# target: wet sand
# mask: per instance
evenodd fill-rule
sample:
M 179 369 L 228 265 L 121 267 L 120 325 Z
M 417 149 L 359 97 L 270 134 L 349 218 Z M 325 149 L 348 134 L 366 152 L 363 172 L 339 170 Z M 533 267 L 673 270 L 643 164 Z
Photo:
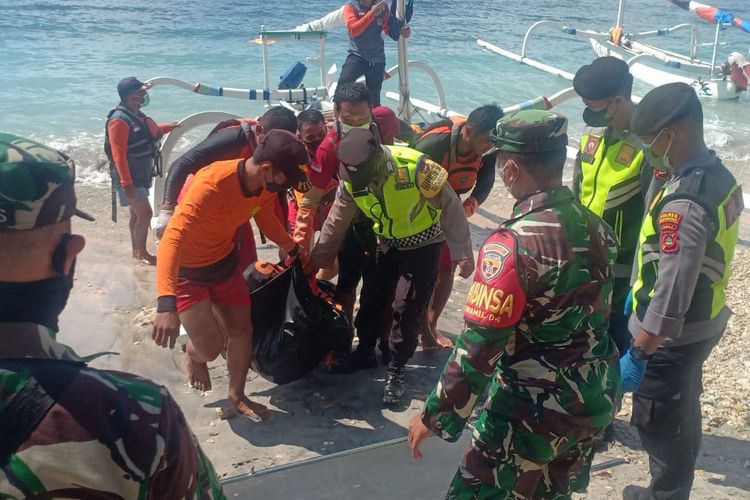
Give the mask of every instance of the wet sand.
M 302 380 L 278 387 L 251 372 L 248 377 L 248 396 L 269 406 L 273 414 L 268 421 L 258 424 L 239 417 L 222 421 L 215 411 L 226 404 L 227 372 L 222 358 L 209 365 L 214 389 L 202 394 L 186 386 L 183 354 L 157 347 L 150 338 L 155 299 L 153 268 L 131 263 L 126 212 L 120 208 L 120 223 L 109 222 L 109 189 L 101 186 L 78 186 L 80 206 L 98 217 L 95 223 L 75 221 L 74 231 L 86 235 L 88 243 L 78 262 L 76 284 L 61 322 L 60 340 L 74 347 L 82 356 L 102 351 L 117 351 L 119 356 L 104 356 L 91 363 L 94 367 L 133 371 L 168 387 L 222 478 L 404 436 L 411 417 L 420 410 L 422 402 L 434 385 L 447 356 L 446 352 L 430 357 L 419 351 L 410 363 L 407 379 L 408 393 L 401 407 L 384 409 L 380 400 L 385 371 L 382 367 L 345 376 L 328 374 L 321 366 Z M 750 251 L 740 246 L 735 259 L 735 276 L 730 284 L 729 303 L 735 312 L 724 338 L 706 365 L 704 402 L 704 437 L 693 494 L 694 498 L 750 498 L 750 341 L 746 332 L 750 315 Z M 631 482 L 645 483 L 648 479 L 647 456 L 641 451 L 636 431 L 628 424 L 630 407 L 626 404 L 615 425 L 618 442 L 594 461 L 625 457 L 630 463 L 593 475 L 587 498 L 621 498 L 620 490 Z M 475 248 L 509 211 L 512 201 L 498 183 L 492 196 L 471 221 Z M 463 305 L 469 283 L 459 278 L 439 327 L 449 335 L 456 335 L 461 329 Z M 273 259 L 274 247 L 259 248 L 260 257 Z

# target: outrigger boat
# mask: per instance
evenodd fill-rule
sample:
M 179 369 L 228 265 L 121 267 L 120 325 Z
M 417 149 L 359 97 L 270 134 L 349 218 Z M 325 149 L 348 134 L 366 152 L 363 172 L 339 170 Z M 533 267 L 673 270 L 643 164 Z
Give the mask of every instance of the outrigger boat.
M 716 25 L 714 40 L 708 43 L 700 43 L 698 27 L 690 23 L 683 23 L 670 27 L 635 33 L 624 33 L 622 25 L 625 0 L 620 0 L 616 25 L 608 31 L 582 29 L 562 25 L 555 21 L 542 20 L 533 24 L 526 32 L 520 55 L 481 39 L 476 42 L 485 49 L 518 62 L 572 81 L 573 74 L 557 67 L 529 58 L 527 52 L 530 36 L 541 28 L 555 28 L 567 35 L 588 39 L 597 56 L 613 56 L 627 61 L 634 78 L 653 86 L 674 82 L 683 82 L 692 86 L 700 98 L 735 99 L 745 90 L 722 71 L 722 65 L 717 61 L 719 48 L 725 44 L 721 42 L 721 31 L 730 26 L 750 33 L 750 24 L 728 12 L 693 1 L 683 0 L 667 0 L 681 8 L 695 12 L 703 19 Z M 690 31 L 691 37 L 688 55 L 659 48 L 640 41 L 649 38 L 668 35 L 678 31 Z M 711 60 L 707 61 L 699 58 L 698 53 L 703 46 L 712 48 Z

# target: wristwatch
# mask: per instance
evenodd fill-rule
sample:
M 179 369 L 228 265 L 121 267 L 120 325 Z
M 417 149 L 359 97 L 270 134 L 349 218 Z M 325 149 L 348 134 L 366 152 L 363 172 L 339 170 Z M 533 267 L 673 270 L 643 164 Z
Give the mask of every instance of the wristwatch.
M 637 360 L 643 361 L 647 361 L 651 359 L 653 355 L 648 355 L 641 347 L 633 345 L 629 350 L 629 353 L 631 357 Z

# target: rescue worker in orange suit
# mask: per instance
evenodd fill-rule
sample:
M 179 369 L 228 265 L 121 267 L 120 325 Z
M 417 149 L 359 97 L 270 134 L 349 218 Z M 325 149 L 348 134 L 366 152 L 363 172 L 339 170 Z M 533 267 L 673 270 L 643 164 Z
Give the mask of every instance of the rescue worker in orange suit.
M 448 172 L 448 182 L 458 195 L 472 192 L 463 202 L 464 212 L 469 219 L 487 198 L 494 184 L 495 176 L 495 154 L 484 156 L 491 146 L 489 135 L 496 123 L 503 115 L 502 109 L 495 104 L 487 104 L 472 111 L 467 118 L 455 117 L 434 123 L 412 141 L 409 146 L 426 154 L 433 160 L 441 164 Z M 422 333 L 421 341 L 424 352 L 433 352 L 440 349 L 452 347 L 452 342 L 437 331 L 437 322 L 452 292 L 455 270 L 448 247 L 444 245 L 441 257 L 438 278 L 428 313 L 428 331 Z
M 366 85 L 372 96 L 372 104 L 376 106 L 380 105 L 380 95 L 385 69 L 385 57 L 383 33 L 397 41 L 401 35 L 407 38 L 410 34 L 410 28 L 405 24 L 410 20 L 412 9 L 407 7 L 406 22 L 396 19 L 384 0 L 351 0 L 344 7 L 343 17 L 349 34 L 350 44 L 347 58 L 341 69 L 338 85 L 354 82 L 360 77 L 365 76 Z
M 267 132 L 277 129 L 286 130 L 295 134 L 297 126 L 297 119 L 291 110 L 280 106 L 271 108 L 263 114 L 259 120 L 249 119 L 232 119 L 219 123 L 208 135 L 205 139 L 186 152 L 172 163 L 165 180 L 163 200 L 154 228 L 154 233 L 158 243 L 174 211 L 180 194 L 189 176 L 195 174 L 203 168 L 216 161 L 251 157 L 258 144 Z M 257 257 L 252 227 L 249 222 L 239 229 L 236 243 L 240 246 L 241 263 L 246 264 L 255 261 Z
M 146 246 L 149 227 L 153 213 L 148 198 L 159 155 L 158 142 L 162 136 L 178 126 L 177 122 L 166 124 L 157 124 L 140 110 L 149 104 L 147 90 L 151 87 L 134 77 L 128 77 L 120 81 L 117 86 L 120 102 L 107 116 L 104 150 L 109 160 L 113 188 L 117 193 L 121 206 L 129 208 L 129 225 L 133 259 L 152 265 L 156 264 L 155 256 L 148 253 Z M 116 207 L 113 193 L 112 217 L 116 222 Z
M 277 194 L 295 186 L 301 187 L 308 181 L 301 167 L 309 161 L 304 147 L 293 133 L 282 130 L 274 130 L 266 134 L 250 158 L 214 162 L 197 174 L 194 183 L 177 206 L 158 248 L 157 283 L 157 312 L 154 324 L 153 339 L 162 347 L 174 347 L 182 322 L 190 339 L 186 345 L 188 373 L 191 385 L 202 392 L 211 388 L 211 381 L 206 363 L 216 358 L 225 347 L 229 377 L 228 400 L 235 410 L 254 420 L 265 418 L 269 414 L 265 406 L 249 400 L 244 391 L 252 353 L 252 329 L 249 291 L 240 266 L 235 240 L 236 229 L 253 216 L 260 228 L 293 259 L 299 250 L 272 211 Z

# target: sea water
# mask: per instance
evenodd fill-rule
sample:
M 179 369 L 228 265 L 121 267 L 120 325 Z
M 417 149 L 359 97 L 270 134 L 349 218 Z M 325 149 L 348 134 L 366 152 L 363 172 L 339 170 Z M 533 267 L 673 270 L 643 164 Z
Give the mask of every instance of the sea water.
M 237 88 L 263 88 L 262 47 L 253 41 L 264 24 L 269 29 L 288 29 L 340 7 L 342 0 L 245 0 L 241 2 L 180 0 L 0 0 L 0 129 L 43 141 L 71 153 L 79 165 L 79 177 L 85 182 L 108 182 L 102 145 L 106 115 L 117 102 L 116 84 L 122 77 L 135 76 L 143 80 L 167 75 L 190 82 Z M 531 0 L 521 1 L 477 0 L 416 0 L 408 58 L 424 61 L 436 70 L 444 87 L 449 109 L 466 112 L 488 101 L 508 106 L 542 95 L 550 95 L 570 85 L 567 81 L 479 49 L 477 37 L 519 53 L 526 29 L 537 20 L 548 19 L 576 28 L 605 30 L 615 24 L 618 0 Z M 750 97 L 724 102 L 704 100 L 708 141 L 741 179 L 750 161 Z M 144 111 L 160 122 L 179 120 L 198 111 L 219 110 L 253 117 L 263 113 L 265 103 L 199 95 L 174 87 L 156 87 L 150 91 L 151 103 Z M 627 0 L 624 20 L 625 32 L 644 31 L 691 21 L 698 26 L 703 41 L 713 41 L 714 27 L 665 1 Z M 528 56 L 573 72 L 595 56 L 588 41 L 566 35 L 558 30 L 542 30 L 530 40 Z M 291 63 L 301 61 L 308 65 L 307 87 L 319 84 L 318 41 L 281 40 L 269 46 L 271 86 Z M 341 68 L 349 45 L 344 27 L 330 32 L 326 44 L 326 67 L 335 62 Z M 750 35 L 735 29 L 724 30 L 719 62 L 731 51 L 748 52 Z M 427 77 L 415 69 L 410 73 L 412 96 L 437 103 L 436 93 Z M 570 117 L 571 144 L 584 131 L 579 100 L 564 103 L 559 110 Z M 687 52 L 689 32 L 652 39 L 655 45 Z M 720 7 L 750 19 L 750 8 L 745 0 L 722 0 Z M 396 43 L 385 37 L 388 67 L 397 62 Z M 184 149 L 207 133 L 209 128 L 192 131 L 179 146 Z M 398 90 L 395 77 L 384 84 L 383 104 L 397 105 L 385 98 L 385 92 Z M 634 93 L 643 95 L 649 88 L 636 82 Z M 711 59 L 710 49 L 703 49 L 702 58 Z

